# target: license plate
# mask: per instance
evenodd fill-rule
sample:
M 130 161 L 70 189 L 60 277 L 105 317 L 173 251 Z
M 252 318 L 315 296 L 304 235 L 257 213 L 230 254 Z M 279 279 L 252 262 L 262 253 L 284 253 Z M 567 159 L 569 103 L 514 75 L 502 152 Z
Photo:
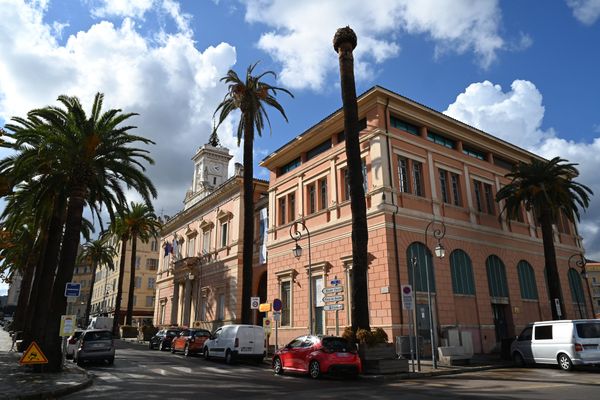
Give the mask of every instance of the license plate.
M 105 345 L 101 343 L 93 343 L 91 347 L 96 348 L 101 348 L 105 347 Z
M 348 357 L 351 355 L 348 353 L 342 353 L 338 352 L 336 355 L 339 357 Z

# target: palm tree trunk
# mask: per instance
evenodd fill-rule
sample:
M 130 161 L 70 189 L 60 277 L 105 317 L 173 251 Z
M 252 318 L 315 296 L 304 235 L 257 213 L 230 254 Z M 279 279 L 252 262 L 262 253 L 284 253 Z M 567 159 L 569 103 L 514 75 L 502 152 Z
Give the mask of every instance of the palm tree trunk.
M 28 258 L 22 279 L 21 286 L 13 321 L 13 331 L 22 331 L 30 297 L 31 289 L 36 268 L 35 266 L 38 258 L 35 249 L 32 249 L 32 251 Z
M 356 37 L 350 27 L 338 29 L 334 38 L 334 49 L 338 52 L 344 117 L 344 124 L 346 135 L 346 151 L 350 189 L 350 193 L 352 220 L 352 245 L 353 265 L 352 308 L 351 312 L 352 320 L 352 329 L 355 333 L 359 328 L 370 330 L 367 287 L 368 243 L 368 230 L 367 226 L 365 192 L 363 184 L 362 165 L 360 154 L 358 112 L 353 65 L 353 50 L 356 45 Z
M 69 198 L 65 228 L 60 256 L 59 267 L 57 270 L 52 291 L 49 314 L 46 323 L 46 336 L 44 339 L 45 349 L 48 360 L 47 370 L 51 372 L 61 371 L 62 367 L 62 341 L 60 336 L 58 335 L 60 327 L 61 315 L 65 314 L 67 301 L 64 295 L 64 290 L 66 283 L 72 280 L 73 272 L 77 257 L 80 239 L 86 190 L 84 186 L 81 185 L 74 188 Z
M 128 297 L 128 306 L 126 316 L 126 325 L 132 326 L 132 319 L 134 304 L 135 277 L 136 271 L 136 261 L 137 239 L 137 235 L 133 234 L 131 238 L 131 260 L 129 288 Z
M 121 237 L 121 252 L 119 266 L 119 272 L 117 288 L 117 293 L 115 301 L 115 305 L 113 323 L 113 333 L 115 337 L 119 337 L 119 326 L 121 307 L 122 294 L 123 284 L 123 279 L 125 271 L 125 259 L 127 243 L 127 239 Z
M 246 119 L 244 129 L 244 147 L 243 162 L 244 166 L 243 179 L 243 213 L 244 217 L 243 224 L 243 260 L 242 281 L 241 322 L 244 324 L 252 324 L 252 313 L 250 307 L 250 298 L 252 294 L 253 273 L 254 239 L 254 199 L 253 154 L 254 127 L 251 113 L 245 112 L 242 117 Z
M 90 284 L 90 288 L 88 297 L 86 307 L 84 323 L 87 328 L 88 325 L 90 312 L 91 310 L 91 304 L 96 277 L 97 265 L 98 264 L 94 262 L 94 263 L 92 267 L 92 275 Z
M 550 296 L 550 304 L 553 320 L 566 319 L 567 317 L 563 299 L 559 273 L 556 258 L 556 253 L 554 243 L 552 224 L 553 219 L 549 208 L 541 211 L 540 223 L 542 231 L 543 246 L 544 250 L 545 265 L 547 273 L 548 283 L 548 288 Z M 559 315 L 555 301 L 558 299 L 560 305 L 561 315 L 560 317 Z

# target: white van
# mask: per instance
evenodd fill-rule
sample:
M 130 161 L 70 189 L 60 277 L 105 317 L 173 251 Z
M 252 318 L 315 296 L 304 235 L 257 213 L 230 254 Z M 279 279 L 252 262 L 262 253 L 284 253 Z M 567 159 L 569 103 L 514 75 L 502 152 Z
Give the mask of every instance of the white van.
M 568 371 L 572 369 L 574 365 L 600 365 L 600 320 L 564 320 L 536 322 L 526 327 L 511 345 L 511 355 L 517 365 L 522 365 L 527 363 L 558 364 L 563 370 Z
M 263 327 L 252 325 L 241 325 L 226 325 L 218 328 L 204 344 L 204 356 L 207 360 L 212 357 L 224 358 L 229 365 L 239 358 L 248 358 L 256 360 L 258 362 L 263 360 L 266 354 L 265 349 L 265 336 Z
M 89 327 L 88 325 L 87 329 L 102 329 L 111 330 L 112 332 L 113 324 L 113 318 L 111 317 L 93 317 L 90 322 Z

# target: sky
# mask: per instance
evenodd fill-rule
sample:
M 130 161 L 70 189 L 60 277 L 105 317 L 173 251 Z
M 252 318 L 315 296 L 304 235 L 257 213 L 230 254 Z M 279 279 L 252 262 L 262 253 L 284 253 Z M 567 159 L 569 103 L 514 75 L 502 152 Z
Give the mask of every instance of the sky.
M 579 181 L 600 195 L 600 81 L 597 76 L 600 69 L 600 0 L 369 0 L 181 0 L 0 0 L 0 126 L 32 109 L 55 104 L 59 94 L 78 96 L 88 111 L 95 92 L 105 93 L 105 106 L 139 114 L 130 121 L 139 128 L 134 131 L 157 142 L 150 149 L 155 162 L 147 171 L 160 193 L 153 204 L 158 215 L 173 215 L 182 209 L 185 193 L 191 186 L 193 170 L 192 156 L 208 139 L 214 122 L 213 113 L 227 90 L 220 80 L 231 68 L 243 76 L 248 66 L 260 60 L 257 71 L 273 70 L 277 76 L 269 82 L 293 91 L 294 97 L 278 96 L 290 120 L 286 122 L 274 109 L 270 114 L 273 129 L 254 141 L 256 163 L 341 106 L 338 63 L 331 41 L 337 28 L 350 25 L 359 37 L 354 59 L 358 94 L 375 85 L 380 85 L 544 157 L 560 157 L 579 164 Z M 589 258 L 600 260 L 600 204 L 596 194 L 578 226 Z M 234 135 L 236 115 L 218 129 L 221 142 L 240 163 L 243 155 Z M 256 167 L 256 177 L 268 180 L 268 171 Z M 0 283 L 0 295 L 7 289 Z

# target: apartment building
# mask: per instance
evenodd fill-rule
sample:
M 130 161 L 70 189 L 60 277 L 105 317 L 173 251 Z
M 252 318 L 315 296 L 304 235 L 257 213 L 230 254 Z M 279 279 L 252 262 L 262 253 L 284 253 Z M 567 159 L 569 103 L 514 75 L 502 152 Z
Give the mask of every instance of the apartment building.
M 68 298 L 66 313 L 68 315 L 76 315 L 78 325 L 83 327 L 87 326 L 88 321 L 85 321 L 85 316 L 86 308 L 88 303 L 91 286 L 92 268 L 90 261 L 86 259 L 81 260 L 78 258 L 73 272 L 73 276 L 71 282 L 80 283 L 80 296 L 76 298 Z M 80 244 L 79 248 L 79 252 L 81 252 L 83 247 Z
M 226 148 L 206 144 L 198 149 L 193 158 L 194 170 L 191 189 L 187 193 L 184 200 L 184 209 L 164 223 L 161 235 L 161 254 L 157 279 L 155 318 L 157 326 L 172 325 L 202 327 L 212 331 L 222 324 L 240 323 L 243 269 L 242 260 L 243 225 L 243 182 L 241 165 L 236 163 L 232 177 L 228 175 L 228 165 L 232 157 Z M 254 198 L 256 210 L 255 231 L 255 251 L 252 292 L 266 302 L 267 274 L 265 234 L 267 219 L 267 196 L 268 182 L 254 179 Z M 255 314 L 256 322 L 261 317 Z
M 411 313 L 418 323 L 420 336 L 428 339 L 430 315 L 428 292 L 431 298 L 435 334 L 440 340 L 451 327 L 471 332 L 475 352 L 497 351 L 502 339 L 515 335 L 530 321 L 551 319 L 551 312 L 546 280 L 541 230 L 531 213 L 523 210 L 517 220 L 507 221 L 500 213 L 501 206 L 495 202 L 495 194 L 507 181 L 505 176 L 518 161 L 527 162 L 536 155 L 377 85 L 359 96 L 360 142 L 366 196 L 369 242 L 368 285 L 370 324 L 386 330 L 390 338 L 409 334 Z M 267 299 L 281 298 L 283 305 L 279 335 L 280 344 L 306 332 L 310 324 L 316 333 L 335 334 L 336 318 L 341 329 L 351 324 L 352 257 L 351 218 L 342 109 L 328 116 L 264 159 L 261 164 L 270 170 L 269 199 Z M 584 252 L 576 227 L 565 218 L 560 218 L 553 230 L 565 309 L 564 319 L 592 316 L 579 272 L 568 265 L 570 256 Z M 403 310 L 400 288 L 409 283 L 417 294 L 415 312 Z M 342 286 L 341 300 L 324 299 L 323 290 L 333 285 Z M 433 250 L 440 245 L 445 249 L 445 258 L 436 257 Z M 297 243 L 290 233 L 297 228 L 304 234 Z M 304 249 L 298 260 L 292 251 L 298 244 Z M 302 221 L 308 230 L 302 230 L 297 221 Z
M 587 296 L 591 296 L 591 300 L 594 312 L 594 315 L 598 318 L 600 318 L 600 262 L 592 261 L 588 261 L 585 267 L 587 274 L 587 282 L 589 286 L 589 294 L 585 293 L 587 300 Z

